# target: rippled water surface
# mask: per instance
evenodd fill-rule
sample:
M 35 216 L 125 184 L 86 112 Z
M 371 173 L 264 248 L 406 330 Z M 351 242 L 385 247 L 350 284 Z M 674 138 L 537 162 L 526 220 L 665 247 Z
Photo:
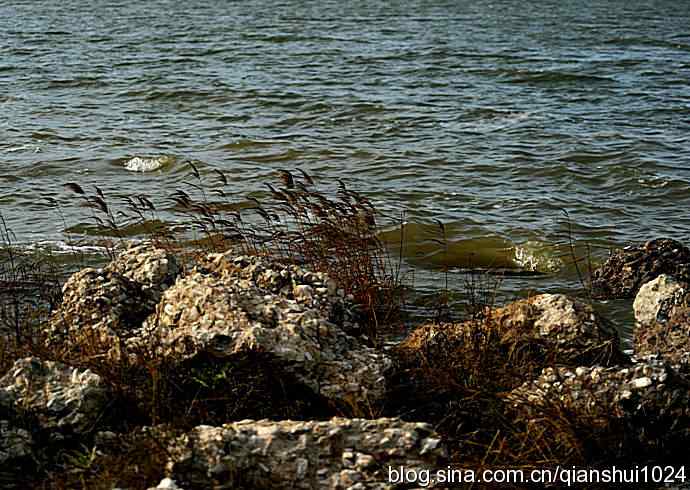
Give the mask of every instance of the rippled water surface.
M 542 280 L 516 279 L 508 289 L 563 287 L 574 281 L 572 271 L 558 273 L 567 228 L 562 207 L 571 214 L 573 239 L 599 249 L 662 235 L 687 240 L 690 230 L 690 2 L 667 1 L 410 2 L 181 2 L 167 2 L 43 1 L 1 3 L 0 17 L 0 211 L 21 240 L 59 239 L 65 225 L 41 198 L 48 195 L 62 203 L 67 225 L 83 220 L 84 210 L 70 204 L 62 183 L 71 181 L 104 187 L 111 196 L 140 191 L 160 201 L 188 176 L 187 159 L 226 170 L 235 198 L 257 191 L 280 168 L 301 167 L 327 183 L 339 178 L 368 195 L 392 215 L 405 209 L 411 243 L 405 253 L 409 262 L 431 271 L 439 263 L 459 268 L 476 259 L 482 265 L 535 270 L 551 274 Z M 446 224 L 450 248 L 443 251 L 432 239 L 438 232 L 435 218 Z M 143 174 L 127 168 L 132 159 L 164 161 Z

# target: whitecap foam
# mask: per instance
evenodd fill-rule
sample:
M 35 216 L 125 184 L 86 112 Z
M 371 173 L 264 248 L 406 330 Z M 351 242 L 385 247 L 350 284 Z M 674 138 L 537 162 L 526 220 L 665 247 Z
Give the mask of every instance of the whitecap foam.
M 124 167 L 127 170 L 135 172 L 152 172 L 160 169 L 173 161 L 173 158 L 168 156 L 162 156 L 160 157 L 151 158 L 141 157 L 135 157 L 125 162 Z
M 556 272 L 562 268 L 563 264 L 562 260 L 549 253 L 548 248 L 542 244 L 529 241 L 523 244 L 517 245 L 514 249 L 514 260 L 519 267 L 527 271 L 551 273 Z
M 105 255 L 107 249 L 105 246 L 93 244 L 77 244 L 59 240 L 44 240 L 20 244 L 22 250 L 26 252 L 49 251 L 56 255 L 75 255 L 82 254 Z

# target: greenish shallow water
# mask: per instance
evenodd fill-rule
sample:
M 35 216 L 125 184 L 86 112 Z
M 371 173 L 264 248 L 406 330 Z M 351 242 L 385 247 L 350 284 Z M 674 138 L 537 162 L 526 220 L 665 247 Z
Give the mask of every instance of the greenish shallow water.
M 197 160 L 203 173 L 212 165 L 228 173 L 231 197 L 239 201 L 275 177 L 276 169 L 301 167 L 328 184 L 339 178 L 370 196 L 390 217 L 405 212 L 408 243 L 404 256 L 416 268 L 415 287 L 432 290 L 443 280 L 437 269 L 447 265 L 452 285 L 463 281 L 457 271 L 470 266 L 540 271 L 543 275 L 509 277 L 502 283 L 506 298 L 531 290 L 566 291 L 578 288 L 577 274 L 569 263 L 568 232 L 562 209 L 568 209 L 579 254 L 589 242 L 595 261 L 604 256 L 606 248 L 661 235 L 688 241 L 690 194 L 690 3 L 669 1 L 411 2 L 178 2 L 158 0 L 117 5 L 108 1 L 62 1 L 2 2 L 0 12 L 0 212 L 21 241 L 61 240 L 63 229 L 84 221 L 84 209 L 74 206 L 61 184 L 70 181 L 103 187 L 110 197 L 143 192 L 159 203 L 187 178 L 186 159 Z M 143 173 L 125 167 L 134 158 L 167 158 L 161 169 Z M 436 219 L 446 224 L 448 248 L 438 246 Z M 44 201 L 45 196 L 60 201 L 66 223 Z M 623 322 L 627 313 L 614 313 Z

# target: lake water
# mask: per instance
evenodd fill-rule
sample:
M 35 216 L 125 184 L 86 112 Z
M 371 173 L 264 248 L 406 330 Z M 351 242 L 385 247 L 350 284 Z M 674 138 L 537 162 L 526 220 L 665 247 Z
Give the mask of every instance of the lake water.
M 61 240 L 63 229 L 84 221 L 85 213 L 61 185 L 66 182 L 100 186 L 111 197 L 143 192 L 158 204 L 188 177 L 187 159 L 196 161 L 204 174 L 211 166 L 225 170 L 233 198 L 260 194 L 262 183 L 275 178 L 276 169 L 301 167 L 326 184 L 339 178 L 373 199 L 390 217 L 405 211 L 408 263 L 418 268 L 417 286 L 433 288 L 438 282 L 438 267 L 449 266 L 451 273 L 470 265 L 542 272 L 543 276 L 510 278 L 503 284 L 508 295 L 527 290 L 574 290 L 577 280 L 568 259 L 567 209 L 578 254 L 589 243 L 595 260 L 604 256 L 606 248 L 660 236 L 688 240 L 690 224 L 690 2 L 650 1 L 337 2 L 128 1 L 3 1 L 0 12 L 0 212 L 21 241 Z M 160 169 L 144 173 L 127 170 L 135 157 L 166 162 Z M 445 223 L 449 249 L 437 244 L 439 229 L 434 219 Z M 60 201 L 65 224 L 44 198 Z

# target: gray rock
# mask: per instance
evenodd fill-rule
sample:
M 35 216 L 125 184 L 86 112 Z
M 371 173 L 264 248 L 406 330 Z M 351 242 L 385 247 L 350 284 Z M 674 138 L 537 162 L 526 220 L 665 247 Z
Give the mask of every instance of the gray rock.
M 235 256 L 231 253 L 210 255 L 186 276 L 178 276 L 172 285 L 172 279 L 180 270 L 177 261 L 162 250 L 143 246 L 128 249 L 102 270 L 86 269 L 73 275 L 64 287 L 64 301 L 48 327 L 48 346 L 66 348 L 69 353 L 82 357 L 84 353 L 101 356 L 108 368 L 122 364 L 147 365 L 151 362 L 165 363 L 172 370 L 186 362 L 184 369 L 203 358 L 206 367 L 222 370 L 222 363 L 237 364 L 255 354 L 262 356 L 265 365 L 307 387 L 318 399 L 335 405 L 346 414 L 369 415 L 383 401 L 386 389 L 384 373 L 391 363 L 386 355 L 365 345 L 363 339 L 348 334 L 358 331 L 355 306 L 326 274 L 310 272 L 295 266 L 278 264 L 266 259 Z
M 143 321 L 155 308 L 163 292 L 173 281 L 180 269 L 176 259 L 165 251 L 147 246 L 137 246 L 126 250 L 103 269 L 86 268 L 72 275 L 63 287 L 63 300 L 59 309 L 51 318 L 47 328 L 47 342 L 50 347 L 60 346 L 78 352 L 88 352 L 99 355 L 106 354 L 112 359 L 118 359 L 121 354 L 121 340 L 128 337 L 133 329 L 140 328 Z
M 296 266 L 281 266 L 260 258 L 235 257 L 229 254 L 210 255 L 207 265 L 193 270 L 165 292 L 155 312 L 146 321 L 143 328 L 127 344 L 131 351 L 152 344 L 162 357 L 189 360 L 203 354 L 229 363 L 249 353 L 259 353 L 270 358 L 271 364 L 292 375 L 315 392 L 342 407 L 347 407 L 356 413 L 360 409 L 367 413 L 383 400 L 386 388 L 384 374 L 390 363 L 385 354 L 363 345 L 361 341 L 346 333 L 347 316 L 342 313 L 352 307 L 337 293 L 336 285 L 327 275 L 308 272 Z
M 47 343 L 49 347 L 63 347 L 71 351 L 83 351 L 99 354 L 106 353 L 111 357 L 120 357 L 120 336 L 125 336 L 127 331 L 137 328 L 155 306 L 133 284 L 119 276 L 106 274 L 101 270 L 86 268 L 72 275 L 63 287 L 63 301 L 60 308 L 52 317 L 47 327 Z
M 687 371 L 690 366 L 690 309 L 688 305 L 690 301 L 690 290 L 687 283 L 680 282 L 672 277 L 666 275 L 662 275 L 647 283 L 641 287 L 633 305 L 635 310 L 636 324 L 633 334 L 634 351 L 636 356 L 642 357 L 652 355 L 660 356 L 673 365 L 677 369 Z
M 0 379 L 0 404 L 10 410 L 16 411 L 20 414 L 29 414 L 37 420 L 39 428 L 49 432 L 52 438 L 58 440 L 66 436 L 83 434 L 90 431 L 102 415 L 107 399 L 107 389 L 99 376 L 88 370 L 81 370 L 51 361 L 43 361 L 34 357 L 17 360 L 7 374 Z
M 132 245 L 118 256 L 104 268 L 106 273 L 116 274 L 136 284 L 156 302 L 158 302 L 164 290 L 171 286 L 182 272 L 182 268 L 176 257 L 165 250 L 149 244 L 142 244 L 138 245 Z
M 663 322 L 667 321 L 674 307 L 687 303 L 689 293 L 687 284 L 678 281 L 674 278 L 666 274 L 662 274 L 655 279 L 644 284 L 639 290 L 634 300 L 633 307 L 638 328 L 658 322 Z
M 571 366 L 599 364 L 610 365 L 627 361 L 621 350 L 617 331 L 594 311 L 590 306 L 561 294 L 543 294 L 524 300 L 518 301 L 492 311 L 479 325 L 474 321 L 457 324 L 433 325 L 422 326 L 413 332 L 401 345 L 406 357 L 412 355 L 433 366 L 440 367 L 452 363 L 454 356 L 463 355 L 466 346 L 470 349 L 478 331 L 486 330 L 495 332 L 501 344 L 505 344 L 507 350 L 517 349 L 526 354 L 532 352 L 535 362 L 550 362 Z
M 652 355 L 660 356 L 679 370 L 690 373 L 690 306 L 674 305 L 670 311 L 670 316 L 664 321 L 657 321 L 644 325 L 637 325 L 633 333 L 634 352 L 636 356 L 641 357 Z
M 689 436 L 690 418 L 690 392 L 686 381 L 667 364 L 653 357 L 646 357 L 627 368 L 611 367 L 545 368 L 537 379 L 525 383 L 508 394 L 506 398 L 514 413 L 516 420 L 530 424 L 536 430 L 543 430 L 558 420 L 557 414 L 563 422 L 573 424 L 580 434 L 589 433 L 593 444 L 604 444 L 597 449 L 610 456 L 621 448 L 629 451 L 634 448 L 653 453 L 662 447 L 673 447 L 679 440 L 686 444 Z M 553 437 L 555 442 L 569 432 L 557 430 Z
M 432 470 L 445 462 L 447 454 L 438 436 L 428 424 L 402 422 L 397 419 L 378 419 L 372 420 L 335 418 L 329 421 L 243 421 L 218 427 L 200 426 L 178 439 L 169 450 L 172 457 L 167 468 L 169 476 L 185 488 L 212 488 L 341 489 L 348 488 L 381 489 L 395 488 L 388 481 L 388 467 L 398 468 L 402 466 L 411 470 Z
M 681 243 L 671 239 L 655 239 L 640 245 L 632 245 L 616 251 L 608 258 L 606 262 L 595 270 L 592 275 L 592 285 L 594 294 L 599 298 L 633 298 L 641 286 L 662 274 L 672 275 L 684 281 L 690 280 L 690 250 Z
M 30 433 L 27 430 L 13 426 L 8 420 L 0 420 L 0 468 L 0 472 L 5 471 L 12 473 L 17 473 L 24 466 L 32 462 L 33 458 L 33 440 Z
M 609 353 L 618 354 L 619 350 L 619 339 L 616 329 L 593 311 L 590 306 L 561 294 L 544 294 L 534 297 L 531 301 L 536 310 L 531 318 L 540 338 L 553 345 L 565 361 L 569 363 L 582 357 L 583 352 L 592 351 L 593 357 L 599 357 L 598 352 L 605 357 L 609 357 Z

